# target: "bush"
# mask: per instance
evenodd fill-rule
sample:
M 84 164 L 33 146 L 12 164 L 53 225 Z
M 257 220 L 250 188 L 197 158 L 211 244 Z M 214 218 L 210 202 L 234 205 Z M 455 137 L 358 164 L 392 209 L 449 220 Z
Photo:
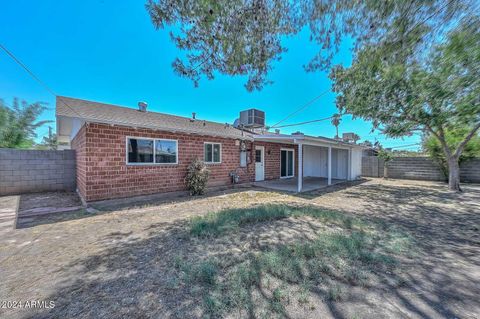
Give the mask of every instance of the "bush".
M 189 191 L 191 195 L 201 195 L 205 193 L 206 187 L 209 177 L 210 173 L 204 162 L 197 158 L 187 167 L 187 174 L 185 178 L 185 182 Z

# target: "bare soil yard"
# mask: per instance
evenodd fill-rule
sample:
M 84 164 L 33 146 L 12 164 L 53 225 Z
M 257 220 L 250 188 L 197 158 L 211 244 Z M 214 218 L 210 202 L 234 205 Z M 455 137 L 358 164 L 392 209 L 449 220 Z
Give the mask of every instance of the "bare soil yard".
M 53 300 L 56 307 L 49 309 L 0 309 L 0 317 L 13 318 L 202 318 L 207 317 L 252 318 L 479 318 L 480 311 L 480 185 L 466 185 L 462 194 L 449 193 L 443 183 L 373 179 L 347 187 L 339 185 L 322 192 L 297 195 L 251 189 L 212 194 L 205 197 L 98 206 L 98 214 L 81 211 L 35 217 L 19 229 L 3 233 L 0 238 L 0 301 Z

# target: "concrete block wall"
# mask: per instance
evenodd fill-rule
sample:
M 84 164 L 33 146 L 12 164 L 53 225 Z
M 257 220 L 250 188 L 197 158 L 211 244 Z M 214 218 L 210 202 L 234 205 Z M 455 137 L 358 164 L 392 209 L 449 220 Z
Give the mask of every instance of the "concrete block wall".
M 369 177 L 383 177 L 384 171 L 384 160 L 378 157 L 374 156 L 363 156 L 362 159 L 362 176 Z
M 49 191 L 74 191 L 76 186 L 75 178 L 76 170 L 75 151 L 71 150 L 56 151 L 54 150 L 29 150 L 7 149 L 0 149 L 0 195 L 7 195 L 36 192 Z
M 390 178 L 407 179 L 421 180 L 436 181 L 442 181 L 447 180 L 443 173 L 439 165 L 431 159 L 427 157 L 395 157 L 390 161 L 386 164 L 388 169 L 388 175 Z
M 396 157 L 387 163 L 388 171 L 388 176 L 391 178 L 420 180 L 445 181 L 446 178 L 438 164 L 428 157 Z M 462 182 L 469 182 L 480 183 L 480 158 L 478 158 L 462 163 L 460 167 L 460 176 Z M 374 156 L 364 156 L 362 159 L 362 176 L 369 177 L 383 177 L 383 169 L 384 163 L 382 159 Z
M 460 165 L 460 177 L 462 181 L 476 183 L 480 183 L 480 158 L 476 158 L 465 162 Z

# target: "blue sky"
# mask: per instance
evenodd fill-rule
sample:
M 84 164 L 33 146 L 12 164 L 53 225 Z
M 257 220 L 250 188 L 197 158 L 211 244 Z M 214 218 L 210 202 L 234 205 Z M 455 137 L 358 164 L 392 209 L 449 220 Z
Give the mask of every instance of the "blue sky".
M 275 82 L 259 92 L 248 93 L 244 87 L 245 78 L 237 77 L 217 76 L 214 81 L 202 80 L 196 89 L 190 80 L 181 78 L 174 74 L 170 64 L 174 58 L 182 55 L 171 42 L 167 31 L 154 29 L 142 1 L 87 0 L 83 1 L 26 1 L 18 0 L 3 3 L 0 13 L 0 42 L 11 51 L 58 94 L 68 96 L 132 107 L 136 107 L 138 101 L 143 100 L 149 102 L 149 110 L 186 116 L 196 111 L 198 118 L 232 123 L 241 110 L 253 107 L 266 111 L 267 124 L 272 125 L 332 86 L 325 72 L 307 73 L 302 67 L 315 53 L 318 47 L 308 41 L 308 31 L 283 41 L 289 50 L 275 66 L 269 77 Z M 29 102 L 42 101 L 48 103 L 49 110 L 42 114 L 42 119 L 54 119 L 55 98 L 36 82 L 1 50 L 0 55 L 0 97 L 9 105 L 13 97 L 19 97 Z M 344 117 L 339 128 L 339 132 L 355 132 L 365 139 L 373 141 L 376 137 L 386 147 L 417 143 L 421 137 L 417 136 L 401 139 L 388 139 L 378 133 L 370 133 L 371 125 L 359 119 L 353 120 L 349 117 Z M 304 110 L 282 124 L 287 124 L 328 117 L 336 112 L 333 93 L 328 93 Z M 299 130 L 307 134 L 333 137 L 336 129 L 327 121 L 282 129 L 282 133 L 291 133 Z M 335 61 L 347 65 L 352 62 L 349 43 L 345 43 Z M 37 131 L 40 137 L 49 131 L 46 125 Z

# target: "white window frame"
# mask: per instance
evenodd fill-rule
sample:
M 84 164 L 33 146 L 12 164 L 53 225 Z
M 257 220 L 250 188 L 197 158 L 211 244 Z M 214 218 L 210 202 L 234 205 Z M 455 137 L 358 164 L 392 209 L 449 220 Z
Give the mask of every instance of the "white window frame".
M 204 142 L 204 146 L 203 153 L 204 162 L 207 164 L 221 164 L 222 162 L 222 143 L 216 142 Z M 212 160 L 211 162 L 207 162 L 205 158 L 205 148 L 207 144 L 212 144 Z M 219 162 L 214 162 L 213 149 L 213 145 L 219 145 L 220 147 L 220 157 Z
M 126 146 L 125 153 L 125 157 L 126 165 L 129 166 L 149 166 L 155 165 L 153 166 L 170 165 L 178 165 L 179 156 L 178 149 L 178 140 L 174 139 L 154 138 L 145 137 L 131 136 L 126 136 L 125 145 Z M 136 162 L 130 163 L 128 160 L 128 139 L 149 140 L 153 141 L 153 162 L 149 163 L 134 163 Z M 156 141 L 167 141 L 176 142 L 176 162 L 172 163 L 156 163 Z
M 282 179 L 291 178 L 295 177 L 295 149 L 293 148 L 281 148 L 280 151 L 280 160 L 279 158 L 280 164 L 280 178 Z M 292 174 L 291 176 L 281 176 L 281 151 L 292 151 L 293 153 L 292 157 L 293 161 Z M 286 168 L 286 172 L 288 173 L 288 165 Z M 288 154 L 287 156 L 287 161 L 288 159 Z

